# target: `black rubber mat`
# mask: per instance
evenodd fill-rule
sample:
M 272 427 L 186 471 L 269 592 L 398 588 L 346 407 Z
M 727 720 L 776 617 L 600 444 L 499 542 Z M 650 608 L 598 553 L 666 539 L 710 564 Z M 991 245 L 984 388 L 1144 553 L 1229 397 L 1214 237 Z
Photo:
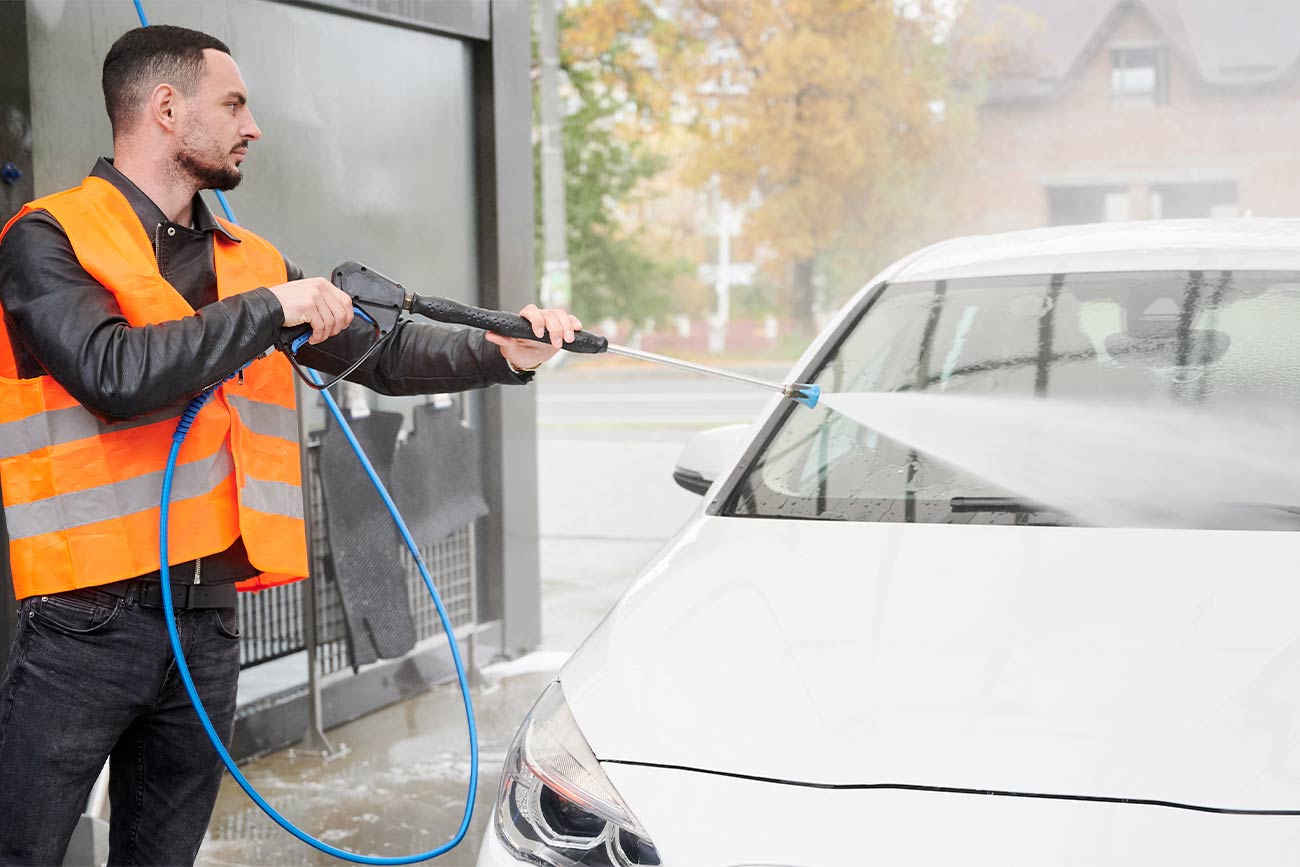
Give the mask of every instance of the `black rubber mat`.
M 400 537 L 378 493 L 374 489 L 338 425 L 330 420 L 321 438 L 320 466 L 324 495 L 324 510 L 332 555 L 333 575 L 338 584 L 349 634 L 353 666 L 403 656 L 415 646 L 416 634 L 400 550 Z M 399 413 L 373 412 L 369 416 L 350 420 L 350 426 L 378 474 L 390 491 L 397 435 L 404 421 Z
M 460 423 L 460 412 L 457 405 L 440 409 L 430 405 L 416 406 L 413 411 L 414 429 L 397 453 L 394 464 L 392 495 L 414 539 L 422 547 L 442 540 L 452 533 L 487 514 L 488 508 L 483 495 L 478 436 Z

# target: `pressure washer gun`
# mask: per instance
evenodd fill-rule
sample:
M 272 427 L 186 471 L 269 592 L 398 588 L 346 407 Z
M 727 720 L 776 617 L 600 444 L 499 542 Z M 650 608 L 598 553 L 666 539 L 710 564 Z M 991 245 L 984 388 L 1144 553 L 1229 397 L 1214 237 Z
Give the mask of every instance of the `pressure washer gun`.
M 357 368 L 393 334 L 404 313 L 416 314 L 440 322 L 467 326 L 509 337 L 551 343 L 549 334 L 537 337 L 529 320 L 517 314 L 474 307 L 444 298 L 419 296 L 382 274 L 354 261 L 347 261 L 332 270 L 331 282 L 352 298 L 356 315 L 371 324 L 375 332 L 376 341 L 349 369 L 323 385 L 313 384 L 302 371 L 294 356 L 310 336 L 310 325 L 286 330 L 279 344 L 304 380 L 315 389 L 328 387 Z M 774 391 L 811 408 L 816 406 L 820 396 L 820 385 L 802 383 L 780 384 L 609 343 L 606 337 L 579 329 L 572 340 L 563 344 L 565 351 L 586 354 L 609 353 L 657 364 L 723 378 Z

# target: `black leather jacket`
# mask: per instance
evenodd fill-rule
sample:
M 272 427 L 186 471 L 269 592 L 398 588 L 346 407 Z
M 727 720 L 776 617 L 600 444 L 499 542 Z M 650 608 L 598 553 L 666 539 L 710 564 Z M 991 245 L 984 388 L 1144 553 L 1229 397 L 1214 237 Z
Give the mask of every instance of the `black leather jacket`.
M 273 345 L 284 323 L 279 300 L 265 287 L 218 301 L 213 256 L 213 234 L 224 231 L 198 195 L 194 202 L 194 228 L 169 222 L 160 209 L 107 159 L 99 159 L 91 174 L 108 181 L 124 194 L 152 239 L 161 273 L 196 310 L 198 315 L 144 327 L 129 327 L 112 294 L 82 268 L 62 228 L 49 213 L 35 212 L 14 223 L 0 245 L 0 302 L 21 378 L 49 374 L 84 406 L 108 420 L 129 419 L 164 406 L 181 403 L 233 374 L 241 365 Z M 500 383 L 527 383 L 533 374 L 515 374 L 499 351 L 478 332 L 425 323 L 407 323 L 348 379 L 388 395 L 462 391 Z M 303 347 L 297 356 L 303 364 L 328 373 L 339 373 L 374 340 L 368 326 L 357 319 L 349 329 L 318 345 Z M 241 540 L 228 550 L 203 560 L 202 583 L 218 583 L 255 575 Z M 173 567 L 173 580 L 191 580 L 193 563 Z M 302 278 L 302 270 L 286 259 L 289 281 Z
M 266 287 L 218 301 L 212 249 L 214 232 L 225 232 L 199 196 L 194 201 L 195 228 L 170 223 L 154 203 L 106 159 L 100 159 L 91 174 L 109 181 L 126 196 L 155 245 L 160 271 L 197 311 L 196 316 L 139 328 L 129 328 L 113 296 L 81 267 L 63 230 L 49 213 L 36 212 L 14 223 L 0 245 L 0 302 L 22 378 L 50 374 L 87 408 L 109 420 L 127 419 L 188 399 L 232 374 L 242 364 L 273 345 L 284 321 L 278 300 Z M 526 383 L 531 377 L 513 372 L 496 346 L 485 341 L 481 332 L 423 323 L 407 323 L 349 379 L 384 394 L 396 395 L 462 391 L 499 383 Z M 304 346 L 298 356 L 301 363 L 328 373 L 339 373 L 372 342 L 372 332 L 359 319 L 348 330 L 316 346 Z M 301 279 L 303 271 L 286 259 L 289 280 Z

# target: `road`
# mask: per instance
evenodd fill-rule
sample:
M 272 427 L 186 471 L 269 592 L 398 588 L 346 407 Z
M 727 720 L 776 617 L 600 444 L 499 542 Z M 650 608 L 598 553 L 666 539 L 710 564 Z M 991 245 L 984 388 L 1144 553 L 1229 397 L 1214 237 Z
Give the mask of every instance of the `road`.
M 621 433 L 633 440 L 685 439 L 688 432 L 713 426 L 751 421 L 773 393 L 727 380 L 619 361 L 606 362 L 602 359 L 577 359 L 537 382 L 539 422 L 544 444 L 553 432 L 569 439 L 586 432 L 614 438 Z M 750 376 L 777 381 L 787 372 L 787 364 L 746 367 L 738 371 Z M 643 431 L 648 437 L 630 436 L 635 431 Z
M 719 425 L 751 422 L 769 399 L 765 392 L 693 375 L 597 368 L 590 362 L 538 383 L 540 521 L 543 588 L 543 646 L 557 650 L 572 649 L 608 609 L 643 566 L 700 504 L 700 497 L 677 487 L 671 475 L 685 441 L 698 431 Z M 567 493 L 574 484 L 580 485 L 582 509 L 573 506 L 576 499 Z

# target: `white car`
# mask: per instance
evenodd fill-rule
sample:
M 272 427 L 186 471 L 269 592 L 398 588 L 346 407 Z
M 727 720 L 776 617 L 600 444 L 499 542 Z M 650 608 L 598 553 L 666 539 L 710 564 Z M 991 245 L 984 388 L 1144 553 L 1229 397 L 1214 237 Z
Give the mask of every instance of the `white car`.
M 1300 533 L 1252 528 L 1122 528 L 1082 524 L 1029 504 L 829 410 L 775 398 L 752 427 L 707 435 L 688 449 L 677 478 L 709 485 L 700 510 L 652 562 L 561 671 L 522 725 L 510 753 L 479 865 L 798 865 L 1264 865 L 1300 863 Z M 1095 399 L 1195 407 L 1300 402 L 1300 222 L 1247 219 L 1071 227 L 949 241 L 894 264 L 849 302 L 792 371 L 792 381 L 817 383 L 826 393 L 916 391 Z

